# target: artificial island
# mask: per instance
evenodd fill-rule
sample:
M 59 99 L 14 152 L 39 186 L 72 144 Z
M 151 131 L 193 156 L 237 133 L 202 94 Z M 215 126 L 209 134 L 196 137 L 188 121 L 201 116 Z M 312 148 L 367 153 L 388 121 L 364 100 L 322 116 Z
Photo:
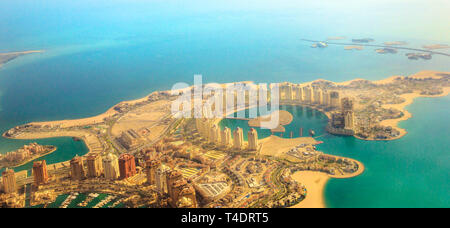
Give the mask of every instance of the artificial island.
M 3 206 L 13 207 L 34 206 L 48 207 L 62 194 L 67 196 L 59 207 L 73 207 L 87 205 L 95 207 L 112 207 L 119 204 L 129 207 L 324 207 L 323 190 L 328 178 L 351 178 L 364 172 L 364 164 L 353 159 L 326 154 L 317 149 L 315 145 L 328 142 L 317 141 L 313 131 L 306 132 L 298 125 L 299 137 L 294 138 L 292 132 L 287 132 L 283 126 L 291 124 L 292 116 L 289 112 L 281 111 L 276 115 L 281 121 L 271 130 L 273 134 L 265 138 L 259 138 L 257 129 L 262 121 L 273 118 L 272 114 L 250 119 L 243 118 L 251 128 L 247 133 L 240 127 L 232 129 L 220 125 L 223 119 L 236 117 L 231 114 L 251 106 L 247 103 L 242 107 L 233 104 L 232 111 L 219 118 L 176 118 L 171 111 L 172 104 L 179 96 L 167 91 L 159 91 L 137 100 L 121 102 L 100 115 L 84 119 L 29 123 L 8 130 L 2 136 L 13 139 L 33 139 L 57 137 L 72 137 L 83 140 L 90 150 L 87 154 L 75 157 L 69 161 L 47 165 L 45 160 L 34 161 L 31 176 L 23 172 L 15 173 L 10 169 L 3 172 L 1 201 Z M 450 72 L 425 71 L 409 76 L 395 76 L 381 81 L 371 81 L 360 79 L 338 83 L 322 80 L 299 84 L 285 82 L 279 85 L 279 105 L 306 106 L 324 113 L 328 118 L 328 123 L 325 127 L 328 133 L 367 140 L 395 140 L 408 133 L 397 126 L 398 122 L 407 119 L 412 115 L 404 109 L 417 97 L 428 97 L 445 96 L 449 91 Z M 109 195 L 92 205 L 99 193 Z M 89 194 L 80 202 L 75 202 L 79 194 Z M 206 96 L 198 98 L 202 103 L 210 98 Z M 275 134 L 280 133 L 291 137 L 280 137 Z M 231 83 L 232 84 L 253 84 L 249 82 Z M 185 91 L 195 89 L 189 86 Z

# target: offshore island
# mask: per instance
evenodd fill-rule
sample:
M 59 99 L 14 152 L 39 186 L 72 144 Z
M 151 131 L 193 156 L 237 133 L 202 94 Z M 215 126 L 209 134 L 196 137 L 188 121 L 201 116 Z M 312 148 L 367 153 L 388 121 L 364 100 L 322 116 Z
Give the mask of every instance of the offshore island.
M 317 140 L 312 129 L 308 132 L 299 126 L 300 137 L 294 138 L 292 132 L 287 132 L 283 126 L 291 123 L 293 117 L 288 111 L 279 112 L 280 124 L 272 129 L 272 136 L 259 139 L 257 129 L 263 120 L 272 118 L 273 114 L 245 120 L 252 129 L 246 133 L 239 127 L 232 129 L 220 125 L 222 119 L 235 118 L 228 113 L 221 118 L 175 118 L 171 112 L 171 104 L 179 97 L 168 91 L 159 91 L 137 100 L 120 102 L 101 115 L 82 119 L 30 123 L 15 127 L 3 133 L 4 137 L 15 139 L 33 139 L 68 136 L 83 140 L 90 150 L 86 155 L 76 156 L 72 160 L 47 166 L 45 160 L 34 162 L 31 176 L 9 170 L 2 174 L 4 193 L 0 198 L 0 202 L 9 207 L 20 207 L 27 206 L 47 207 L 63 195 L 67 196 L 59 207 L 91 205 L 95 207 L 113 207 L 119 204 L 130 207 L 324 207 L 323 190 L 328 178 L 351 178 L 364 172 L 364 165 L 354 159 L 325 154 L 317 149 L 316 145 L 324 142 Z M 328 118 L 328 123 L 324 128 L 331 134 L 351 136 L 364 140 L 395 140 L 407 134 L 406 130 L 399 128 L 397 123 L 412 116 L 404 109 L 417 97 L 448 96 L 450 72 L 423 71 L 410 76 L 394 76 L 384 80 L 372 81 L 361 79 L 338 83 L 322 80 L 298 84 L 284 82 L 279 87 L 280 105 L 305 106 L 323 112 Z M 86 199 L 78 203 L 74 201 L 80 193 L 89 194 Z M 92 205 L 98 194 L 109 194 L 109 196 Z M 232 107 L 236 113 L 240 109 L 248 109 L 250 104 L 246 103 L 245 107 Z M 281 133 L 291 138 L 278 136 L 274 133 Z M 252 84 L 251 81 L 231 84 Z M 210 98 L 204 97 L 202 102 Z

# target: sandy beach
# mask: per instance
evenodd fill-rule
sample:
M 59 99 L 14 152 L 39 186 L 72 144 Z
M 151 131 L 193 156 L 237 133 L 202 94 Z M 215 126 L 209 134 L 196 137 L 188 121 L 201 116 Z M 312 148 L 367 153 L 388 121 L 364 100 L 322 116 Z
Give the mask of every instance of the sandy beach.
M 293 174 L 292 178 L 305 186 L 307 190 L 307 195 L 305 199 L 299 203 L 290 208 L 325 208 L 326 206 L 324 199 L 324 191 L 327 181 L 331 178 L 327 174 L 319 172 L 313 171 L 300 171 Z
M 331 176 L 325 173 L 316 171 L 299 171 L 293 174 L 292 178 L 300 183 L 306 187 L 307 191 L 307 195 L 305 199 L 299 203 L 290 208 L 326 208 L 324 190 L 329 179 L 332 178 L 342 179 L 347 178 L 351 178 L 359 175 L 364 172 L 364 167 L 362 163 L 358 161 L 350 159 L 357 162 L 360 167 L 357 172 L 347 175 L 341 175 Z

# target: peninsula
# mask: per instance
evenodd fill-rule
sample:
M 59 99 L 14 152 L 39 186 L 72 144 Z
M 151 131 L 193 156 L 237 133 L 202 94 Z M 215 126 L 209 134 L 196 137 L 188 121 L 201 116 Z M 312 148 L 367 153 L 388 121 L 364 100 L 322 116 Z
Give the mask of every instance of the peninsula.
M 221 118 L 176 118 L 171 111 L 171 105 L 182 95 L 164 91 L 157 91 L 141 99 L 121 102 L 100 115 L 82 119 L 30 123 L 15 127 L 3 133 L 4 137 L 16 139 L 31 139 L 68 136 L 83 140 L 89 148 L 89 153 L 81 157 L 76 157 L 49 170 L 53 178 L 44 186 L 34 191 L 32 205 L 44 204 L 60 194 L 71 194 L 75 192 L 116 192 L 131 207 L 148 206 L 165 207 L 324 207 L 323 188 L 329 178 L 349 178 L 362 174 L 365 165 L 354 159 L 329 155 L 317 150 L 316 145 L 322 143 L 313 137 L 283 138 L 274 135 L 260 139 L 255 128 L 245 133 L 241 128 L 229 129 L 218 125 L 229 113 Z M 330 134 L 349 135 L 366 140 L 394 140 L 403 136 L 408 132 L 398 127 L 398 123 L 412 116 L 404 109 L 417 97 L 435 97 L 448 95 L 450 88 L 450 72 L 423 71 L 409 76 L 395 76 L 379 81 L 357 79 L 345 82 L 333 82 L 320 79 L 315 81 L 298 84 L 286 82 L 279 85 L 280 105 L 294 105 L 307 106 L 321 111 L 329 118 L 326 129 Z M 109 162 L 117 161 L 117 155 L 122 162 L 136 162 L 139 172 L 132 172 L 120 177 L 111 175 L 110 171 L 92 171 L 92 165 L 87 166 L 89 175 L 75 172 L 85 164 L 100 159 Z M 290 124 L 292 120 L 292 114 L 286 111 L 279 111 L 280 126 Z M 274 115 L 248 119 L 250 126 L 257 128 L 260 122 Z M 181 188 L 184 195 L 167 194 L 167 188 Z M 157 181 L 164 177 L 171 178 L 178 184 L 169 185 Z M 252 82 L 230 83 L 230 84 L 247 85 L 251 88 L 257 88 Z M 33 183 L 33 177 L 24 177 L 19 183 Z M 235 111 L 250 108 L 246 108 L 234 106 Z M 203 97 L 203 103 L 211 97 Z M 194 90 L 193 86 L 184 90 Z M 35 167 L 43 166 L 40 162 Z
M 0 169 L 7 167 L 11 168 L 20 166 L 26 164 L 31 161 L 37 159 L 46 155 L 54 152 L 57 148 L 54 146 L 46 146 L 40 145 L 36 143 L 32 143 L 24 146 L 16 151 L 12 151 L 0 156 Z
M 44 51 L 40 50 L 35 50 L 33 51 L 28 51 L 16 52 L 0 53 L 0 68 L 6 63 L 15 59 L 19 57 L 24 55 L 36 53 L 40 53 Z

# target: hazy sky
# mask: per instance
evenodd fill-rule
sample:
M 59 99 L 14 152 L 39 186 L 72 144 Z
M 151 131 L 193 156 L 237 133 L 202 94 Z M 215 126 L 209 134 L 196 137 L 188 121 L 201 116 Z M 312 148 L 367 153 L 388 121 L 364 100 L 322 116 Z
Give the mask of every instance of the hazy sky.
M 58 0 L 35 1 L 31 0 L 1 0 L 0 5 L 0 32 L 8 31 L 8 27 L 12 29 L 15 23 L 23 22 L 30 18 L 35 21 L 39 21 L 40 15 L 33 14 L 34 9 L 45 10 L 46 14 L 60 16 L 61 20 L 76 23 L 77 17 L 72 17 L 65 12 L 70 11 L 84 16 L 97 15 L 101 18 L 104 14 L 109 16 L 104 23 L 113 23 L 117 20 L 137 22 L 148 19 L 152 15 L 158 15 L 162 18 L 177 16 L 181 17 L 206 15 L 222 15 L 239 17 L 243 14 L 255 14 L 263 13 L 285 16 L 294 23 L 298 23 L 300 30 L 302 25 L 309 24 L 325 27 L 330 31 L 330 35 L 336 35 L 340 32 L 347 34 L 366 34 L 370 36 L 373 31 L 380 31 L 387 36 L 408 39 L 415 39 L 434 40 L 444 42 L 450 42 L 450 0 L 188 0 L 80 0 L 76 1 Z M 39 23 L 56 23 L 49 21 L 43 21 Z

